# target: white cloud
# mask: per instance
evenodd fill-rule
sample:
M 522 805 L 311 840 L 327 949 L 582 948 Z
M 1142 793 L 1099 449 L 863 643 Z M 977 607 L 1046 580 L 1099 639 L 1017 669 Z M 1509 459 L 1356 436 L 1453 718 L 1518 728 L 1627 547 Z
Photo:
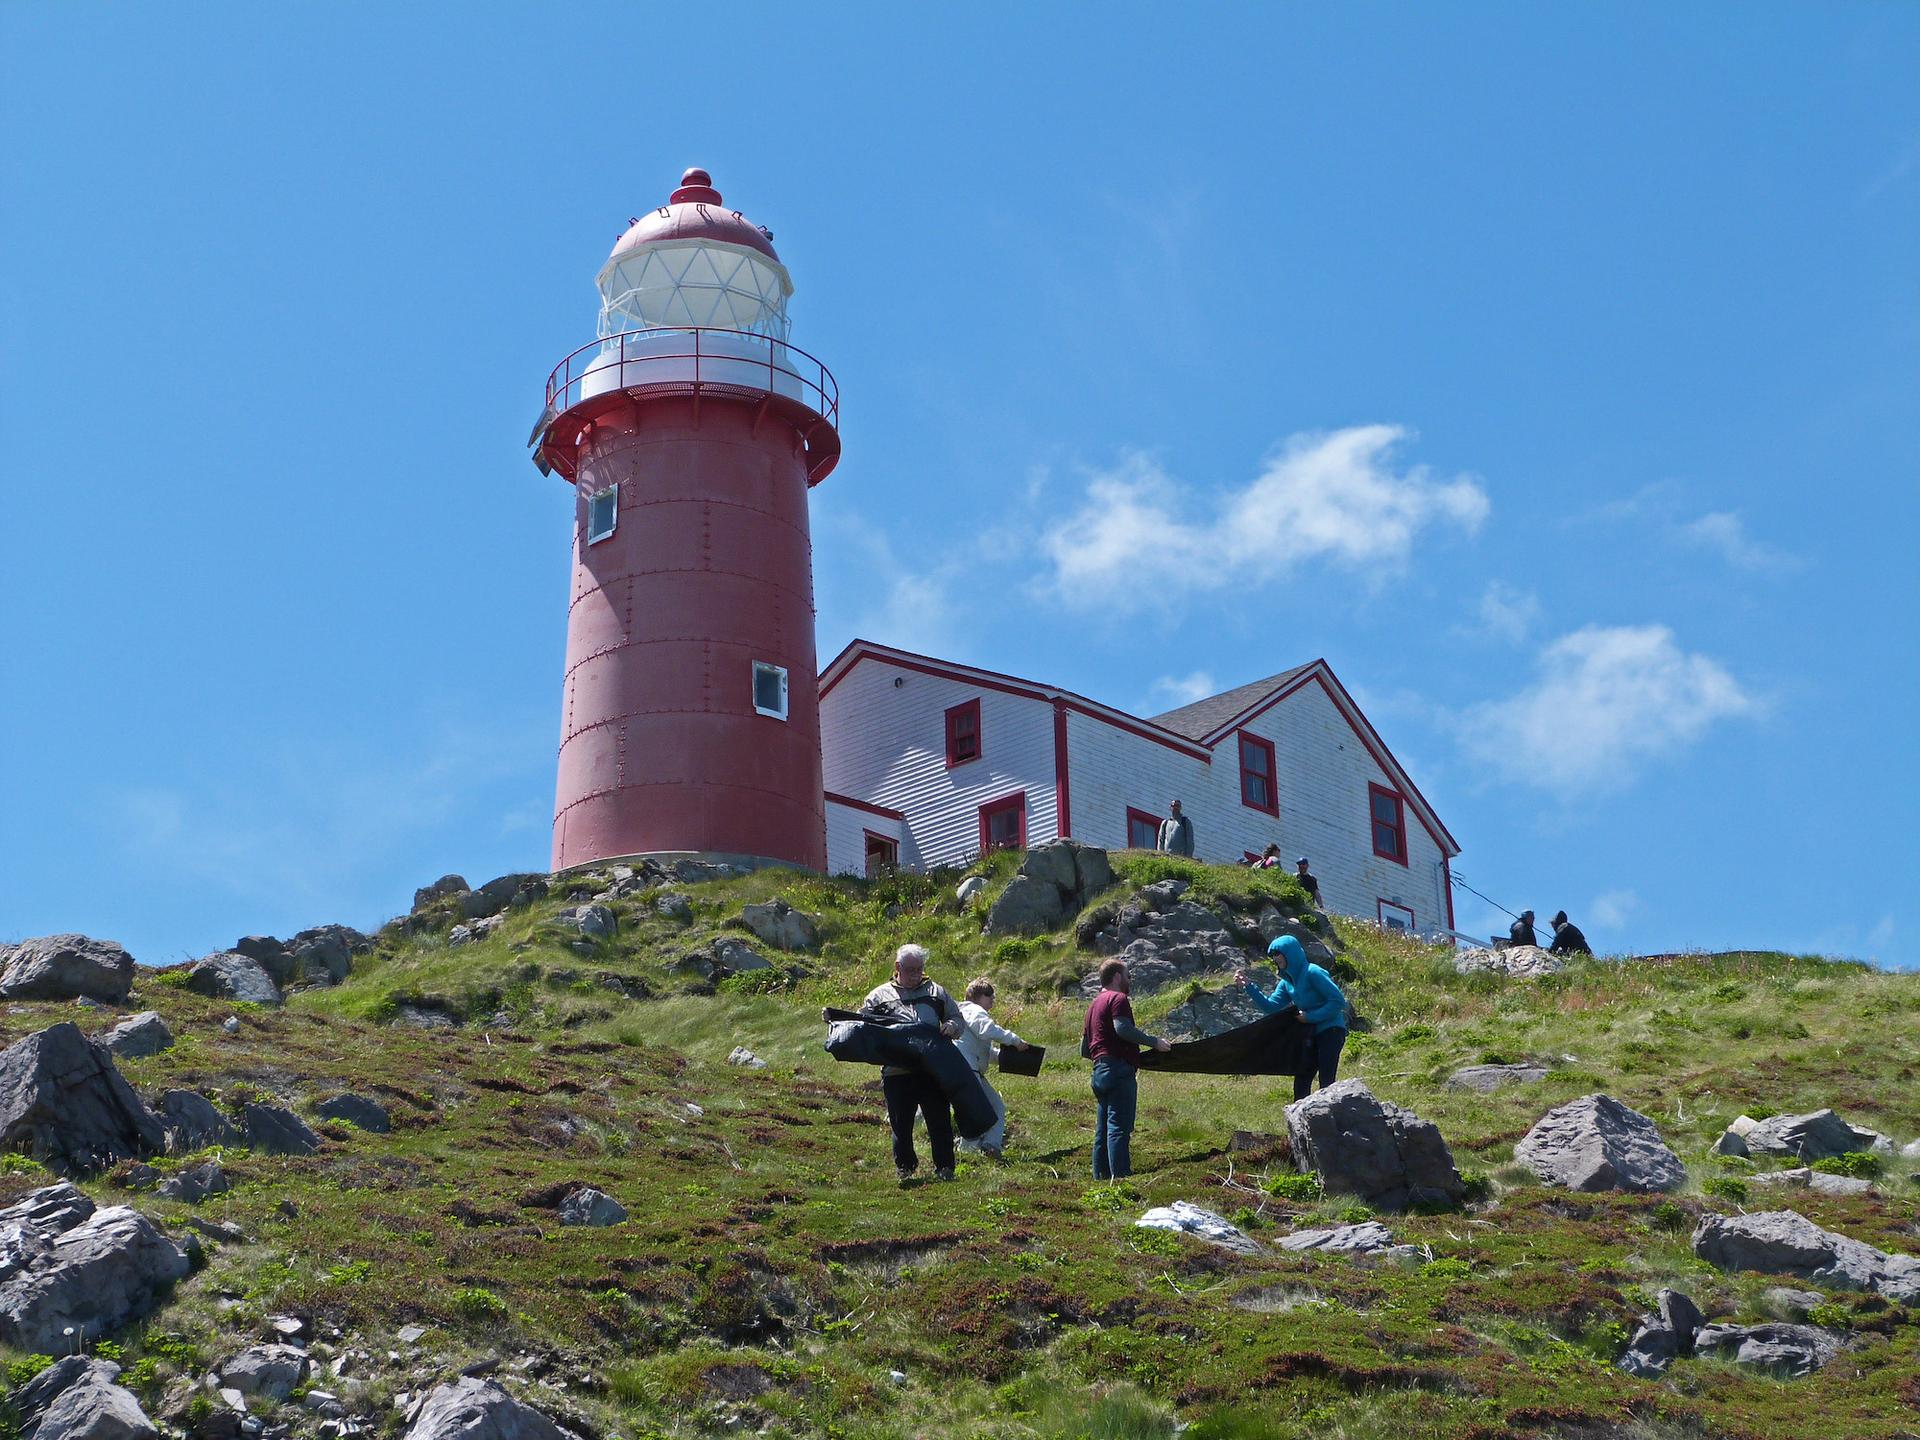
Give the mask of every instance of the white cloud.
M 1219 692 L 1214 680 L 1209 672 L 1197 670 L 1185 676 L 1160 676 L 1150 686 L 1150 701 L 1145 713 L 1157 713 L 1196 702 Z
M 1464 715 L 1461 727 L 1466 746 L 1478 760 L 1507 777 L 1551 789 L 1590 790 L 1616 788 L 1631 779 L 1642 765 L 1676 752 L 1697 741 L 1716 720 L 1748 714 L 1759 707 L 1724 667 L 1710 657 L 1681 650 L 1667 626 L 1586 627 L 1553 641 L 1540 653 L 1535 684 L 1508 698 L 1475 706 Z
M 1777 570 L 1797 567 L 1802 563 L 1798 558 L 1775 546 L 1755 539 L 1747 533 L 1743 519 L 1737 511 L 1710 512 L 1674 527 L 1674 539 L 1683 543 L 1712 551 L 1737 568 L 1749 570 Z
M 1595 897 L 1588 906 L 1593 925 L 1598 929 L 1615 930 L 1622 928 L 1640 907 L 1640 899 L 1632 889 L 1617 889 L 1605 892 Z
M 1521 589 L 1502 580 L 1496 579 L 1489 582 L 1482 594 L 1476 609 L 1478 633 L 1516 645 L 1525 640 L 1541 619 L 1542 609 L 1539 599 L 1532 591 Z
M 1475 533 L 1491 507 L 1479 482 L 1465 475 L 1437 481 L 1423 466 L 1396 468 L 1392 451 L 1409 433 L 1399 426 L 1373 425 L 1293 436 L 1269 458 L 1257 476 L 1242 487 L 1206 496 L 1176 481 L 1151 456 L 1132 452 L 1116 467 L 1090 477 L 1082 506 L 1043 534 L 1042 551 L 1051 565 L 1043 587 L 1075 608 L 1125 614 L 1176 608 L 1200 593 L 1262 587 L 1309 560 L 1380 576 L 1404 569 L 1417 537 L 1435 525 Z

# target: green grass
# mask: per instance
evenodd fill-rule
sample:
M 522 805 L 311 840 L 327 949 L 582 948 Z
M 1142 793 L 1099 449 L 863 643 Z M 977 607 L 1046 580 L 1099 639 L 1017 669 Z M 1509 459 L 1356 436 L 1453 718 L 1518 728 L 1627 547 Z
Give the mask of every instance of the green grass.
M 143 975 L 137 1003 L 160 1010 L 181 1043 L 123 1068 L 134 1083 L 300 1105 L 352 1088 L 388 1105 L 391 1135 L 325 1125 L 323 1150 L 301 1159 L 223 1153 L 235 1189 L 197 1209 L 244 1229 L 147 1324 L 112 1340 L 145 1396 L 165 1410 L 266 1314 L 297 1309 L 382 1355 L 399 1325 L 421 1323 L 444 1371 L 491 1352 L 558 1356 L 581 1377 L 535 1398 L 621 1440 L 724 1434 L 731 1421 L 784 1436 L 1162 1436 L 1219 1437 L 1796 1436 L 1815 1413 L 1825 1434 L 1890 1434 L 1911 1421 L 1920 1328 L 1908 1308 L 1833 1298 L 1859 1342 L 1842 1367 L 1791 1385 L 1688 1360 L 1661 1386 L 1626 1378 L 1610 1362 L 1658 1288 L 1677 1283 L 1717 1316 L 1757 1318 L 1768 1277 L 1718 1274 L 1692 1259 L 1686 1239 L 1702 1211 L 1738 1209 L 1747 1168 L 1715 1164 L 1708 1146 L 1736 1114 L 1832 1107 L 1901 1140 L 1920 1132 L 1920 977 L 1769 953 L 1653 962 L 1589 960 L 1536 984 L 1454 974 L 1444 953 L 1365 925 L 1341 926 L 1359 1014 L 1344 1071 L 1438 1124 L 1474 1185 L 1464 1213 L 1378 1217 L 1433 1258 L 1404 1266 L 1271 1250 L 1243 1258 L 1131 1223 L 1147 1207 L 1185 1199 L 1234 1217 L 1259 1239 L 1372 1214 L 1293 1171 L 1276 1148 L 1229 1154 L 1231 1132 L 1283 1133 L 1289 1081 L 1152 1075 L 1143 1080 L 1132 1180 L 1095 1186 L 1086 1155 L 1092 1117 L 1077 984 L 1099 961 L 1063 931 L 1017 942 L 989 936 L 954 901 L 955 873 L 866 882 L 766 873 L 689 888 L 696 919 L 685 927 L 654 914 L 646 894 L 618 902 L 620 933 L 581 955 L 551 920 L 565 896 L 512 915 L 482 944 L 448 948 L 445 923 L 409 937 L 389 928 L 343 987 L 297 994 L 284 1011 L 248 1011 L 236 1037 L 219 1032 L 227 1007 Z M 820 1006 L 857 1000 L 909 939 L 927 946 L 944 984 L 993 975 L 1001 1020 L 1050 1050 L 1043 1075 L 1002 1081 L 1014 1127 L 1005 1163 L 964 1159 L 957 1184 L 895 1183 L 873 1070 L 838 1066 L 821 1051 Z M 1567 1196 L 1511 1165 L 1513 1144 L 1546 1108 L 1599 1088 L 1650 1115 L 1696 1177 L 1676 1196 Z M 777 956 L 779 989 L 695 984 L 674 963 L 728 930 L 742 903 L 780 894 L 822 919 L 818 953 Z M 1873 1195 L 1767 1197 L 1885 1249 L 1920 1250 L 1920 1191 L 1892 1166 Z M 1174 873 L 1220 904 L 1298 906 L 1288 877 L 1129 853 L 1113 896 Z M 1450 1070 L 1491 1055 L 1546 1063 L 1546 1081 L 1484 1095 L 1445 1087 Z M 611 1230 L 559 1227 L 553 1199 L 580 1181 L 608 1190 L 633 1216 Z M 69 1006 L 19 1005 L 0 1018 L 7 1040 L 73 1013 Z M 389 1023 L 403 1004 L 459 1016 L 461 1029 L 427 1032 Z M 48 1177 L 29 1161 L 9 1156 L 0 1194 L 20 1194 Z M 136 1202 L 176 1228 L 190 1209 L 146 1194 Z M 1149 1029 L 1182 996 L 1139 997 Z M 724 1063 L 737 1044 L 770 1062 L 751 1072 Z M 102 1204 L 126 1199 L 105 1177 L 86 1186 Z M 976 867 L 999 887 L 1014 857 Z

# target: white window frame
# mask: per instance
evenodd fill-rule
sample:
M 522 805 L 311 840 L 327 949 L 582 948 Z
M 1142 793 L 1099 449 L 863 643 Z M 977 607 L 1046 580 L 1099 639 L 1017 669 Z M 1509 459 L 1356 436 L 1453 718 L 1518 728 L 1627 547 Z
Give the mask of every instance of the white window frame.
M 759 715 L 784 721 L 789 718 L 789 676 L 786 668 L 772 663 L 755 660 L 753 664 L 751 693 L 755 711 Z M 777 709 L 764 707 L 759 703 L 760 687 L 759 683 L 762 672 L 778 674 L 780 687 L 780 704 Z
M 618 482 L 588 496 L 586 516 L 586 544 L 591 545 L 611 537 L 617 529 L 618 517 Z M 604 498 L 611 501 L 608 511 L 608 525 L 604 531 L 596 533 L 593 527 L 595 504 Z

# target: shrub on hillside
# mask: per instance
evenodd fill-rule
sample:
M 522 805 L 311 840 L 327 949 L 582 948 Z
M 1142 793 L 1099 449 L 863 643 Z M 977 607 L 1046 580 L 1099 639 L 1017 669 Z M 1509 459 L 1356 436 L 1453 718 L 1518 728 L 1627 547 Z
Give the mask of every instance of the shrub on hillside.
M 1855 1151 L 1816 1160 L 1810 1167 L 1817 1171 L 1852 1178 L 1872 1178 L 1883 1174 L 1884 1165 L 1880 1157 L 1869 1152 Z

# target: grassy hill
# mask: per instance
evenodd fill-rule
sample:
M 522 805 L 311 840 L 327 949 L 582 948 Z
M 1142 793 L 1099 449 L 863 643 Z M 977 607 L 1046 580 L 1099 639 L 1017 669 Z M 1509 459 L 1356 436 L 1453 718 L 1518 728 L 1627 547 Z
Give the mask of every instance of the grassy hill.
M 135 1004 L 160 1010 L 180 1040 L 170 1052 L 121 1066 L 142 1091 L 188 1085 L 230 1104 L 270 1095 L 301 1109 L 344 1089 L 374 1096 L 394 1114 L 388 1136 L 327 1123 L 320 1153 L 291 1159 L 226 1152 L 234 1191 L 193 1208 L 142 1195 L 133 1202 L 175 1229 L 193 1212 L 242 1227 L 149 1323 L 115 1347 L 154 1415 L 192 1416 L 192 1384 L 268 1313 L 312 1315 L 329 1354 L 347 1353 L 380 1427 L 400 1428 L 389 1397 L 497 1356 L 499 1377 L 568 1424 L 625 1440 L 692 1435 L 1110 1437 L 1888 1436 L 1920 1434 L 1920 1314 L 1865 1296 L 1837 1296 L 1824 1313 L 1859 1343 L 1825 1373 L 1789 1383 L 1706 1360 L 1681 1360 L 1660 1384 L 1631 1379 L 1612 1365 L 1659 1286 L 1684 1287 L 1711 1315 L 1759 1316 L 1769 1277 L 1721 1274 L 1693 1258 L 1686 1242 L 1701 1211 L 1790 1207 L 1890 1251 L 1920 1252 L 1920 1190 L 1895 1159 L 1871 1196 L 1743 1193 L 1749 1162 L 1713 1160 L 1708 1146 L 1736 1114 L 1828 1107 L 1904 1141 L 1920 1133 L 1920 977 L 1773 953 L 1585 962 L 1536 983 L 1455 974 L 1444 951 L 1344 922 L 1349 994 L 1368 1027 L 1352 1037 L 1343 1071 L 1439 1125 L 1477 1197 L 1460 1213 L 1381 1217 L 1434 1258 L 1412 1267 L 1280 1252 L 1244 1258 L 1131 1223 L 1147 1206 L 1185 1199 L 1236 1218 L 1257 1239 L 1370 1211 L 1315 1192 L 1273 1145 L 1229 1153 L 1234 1130 L 1284 1134 L 1282 1080 L 1145 1075 L 1131 1182 L 1091 1182 L 1088 1071 L 1076 1052 L 1084 1003 L 1061 992 L 1097 962 L 1066 931 L 1027 942 L 988 938 L 952 898 L 958 874 L 867 882 L 765 873 L 689 887 L 691 926 L 656 913 L 653 891 L 618 901 L 619 932 L 579 954 L 553 914 L 573 899 L 555 891 L 476 944 L 449 947 L 450 905 L 385 931 L 342 986 L 296 993 L 282 1011 L 233 1007 L 144 974 Z M 820 1050 L 819 1007 L 858 998 L 909 939 L 933 951 L 932 975 L 953 989 L 982 971 L 1000 982 L 999 1018 L 1051 1051 L 1043 1076 L 1002 1081 L 1014 1125 L 1006 1162 L 963 1161 L 957 1184 L 898 1185 L 892 1171 L 875 1070 L 838 1066 Z M 1543 1188 L 1510 1162 L 1515 1141 L 1550 1106 L 1599 1089 L 1652 1116 L 1693 1177 L 1673 1196 L 1575 1195 Z M 673 962 L 725 929 L 743 903 L 778 895 L 821 918 L 822 947 L 704 993 Z M 1180 869 L 1205 893 L 1260 887 L 1291 904 L 1290 882 L 1143 856 L 1114 857 L 1128 885 Z M 1455 1066 L 1533 1057 L 1553 1067 L 1545 1082 L 1482 1096 L 1443 1085 Z M 553 1198 L 582 1180 L 615 1195 L 632 1217 L 613 1229 L 560 1227 Z M 0 1031 L 7 1043 L 75 1010 L 51 1003 L 6 1006 Z M 18 1155 L 0 1178 L 7 1199 L 50 1178 Z M 424 1008 L 460 1022 L 439 1030 L 394 1022 Z M 1148 1029 L 1184 990 L 1136 1006 Z M 726 1064 L 736 1044 L 768 1060 L 764 1071 Z M 86 1186 L 97 1199 L 128 1199 L 106 1175 Z

